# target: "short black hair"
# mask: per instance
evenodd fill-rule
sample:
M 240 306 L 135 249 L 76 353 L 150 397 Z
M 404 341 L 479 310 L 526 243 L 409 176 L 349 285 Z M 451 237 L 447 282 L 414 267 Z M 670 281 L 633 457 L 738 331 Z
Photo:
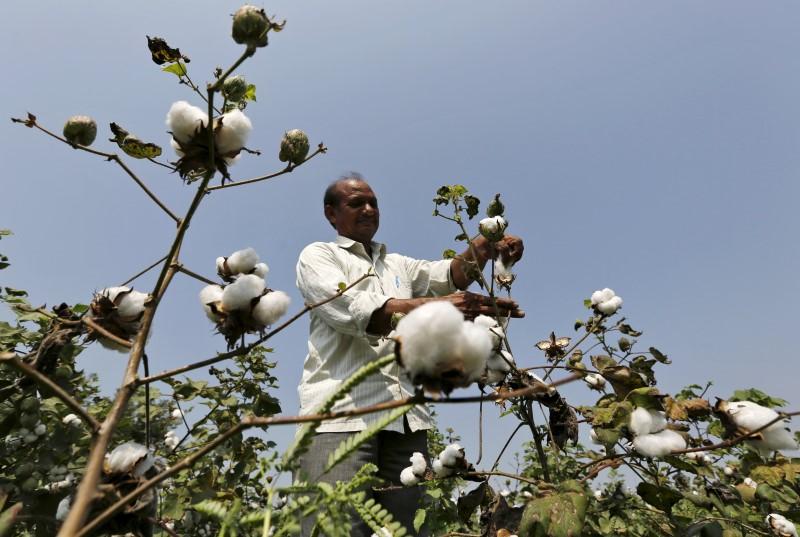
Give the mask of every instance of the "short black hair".
M 366 182 L 362 175 L 354 170 L 341 176 L 329 184 L 324 193 L 324 206 L 331 205 L 335 206 L 339 204 L 338 188 L 339 184 L 346 181 L 353 180 L 364 182 Z

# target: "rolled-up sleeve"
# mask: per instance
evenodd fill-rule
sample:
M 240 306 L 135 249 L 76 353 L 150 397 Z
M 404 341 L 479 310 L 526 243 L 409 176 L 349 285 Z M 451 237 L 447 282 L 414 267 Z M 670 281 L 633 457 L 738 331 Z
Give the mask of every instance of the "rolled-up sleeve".
M 435 261 L 420 260 L 403 256 L 407 273 L 411 283 L 413 297 L 432 296 L 441 296 L 453 293 L 458 290 L 452 280 L 450 269 L 451 263 L 451 259 L 446 259 Z
M 323 243 L 316 243 L 308 246 L 301 252 L 297 267 L 297 285 L 307 304 L 315 304 L 328 299 L 337 292 L 340 283 L 350 284 L 344 268 L 329 247 Z M 350 289 L 340 296 L 313 310 L 323 321 L 338 332 L 354 336 L 367 337 L 367 327 L 374 312 L 385 304 L 392 297 L 379 293 L 354 289 Z

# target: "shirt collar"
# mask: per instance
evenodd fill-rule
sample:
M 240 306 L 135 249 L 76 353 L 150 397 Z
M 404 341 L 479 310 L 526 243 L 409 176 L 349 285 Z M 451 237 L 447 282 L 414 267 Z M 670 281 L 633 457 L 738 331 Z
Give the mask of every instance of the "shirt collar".
M 362 244 L 350 238 L 339 235 L 338 234 L 335 243 L 339 246 L 348 250 L 352 250 L 366 257 L 367 255 L 365 250 Z M 386 245 L 372 240 L 371 244 L 373 255 L 377 252 L 380 256 L 384 256 L 386 252 Z

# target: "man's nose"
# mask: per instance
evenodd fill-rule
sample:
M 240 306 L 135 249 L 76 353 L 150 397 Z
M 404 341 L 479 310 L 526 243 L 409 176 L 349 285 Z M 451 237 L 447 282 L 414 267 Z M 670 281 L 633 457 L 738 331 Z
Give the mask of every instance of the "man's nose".
M 369 214 L 373 214 L 376 212 L 377 208 L 376 206 L 368 202 L 363 205 L 363 212 Z

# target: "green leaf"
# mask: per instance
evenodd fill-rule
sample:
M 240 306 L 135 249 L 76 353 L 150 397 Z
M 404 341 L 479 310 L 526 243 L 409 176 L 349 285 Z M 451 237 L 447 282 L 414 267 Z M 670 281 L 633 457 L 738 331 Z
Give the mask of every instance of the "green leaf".
M 480 203 L 480 199 L 471 195 L 467 195 L 463 198 L 466 205 L 466 211 L 469 219 L 471 219 L 478 214 L 479 210 Z
M 415 532 L 419 533 L 422 526 L 425 522 L 426 516 L 426 509 L 417 509 L 414 516 L 413 525 Z
M 751 401 L 760 405 L 768 407 L 782 407 L 788 404 L 787 400 L 772 397 L 761 391 L 754 388 L 742 390 L 735 390 L 730 400 L 735 401 Z
M 574 330 L 577 331 L 584 325 L 584 323 L 581 319 L 577 319 L 574 324 Z
M 253 84 L 248 84 L 247 87 L 243 100 L 247 101 L 249 100 L 256 101 L 256 86 Z
M 670 364 L 671 362 L 666 355 L 654 347 L 650 347 L 649 350 L 653 357 L 661 363 Z
M 646 502 L 663 511 L 669 513 L 674 505 L 684 497 L 680 493 L 666 486 L 658 486 L 648 482 L 642 482 L 637 485 L 637 494 Z
M 632 403 L 636 407 L 640 407 L 653 410 L 663 410 L 663 397 L 655 387 L 644 387 L 631 390 L 625 398 Z
M 14 234 L 8 229 L 0 229 L 0 239 L 5 236 L 10 236 Z
M 25 297 L 29 295 L 26 291 L 13 288 L 9 287 L 5 287 L 4 289 L 6 294 L 13 297 Z
M 180 78 L 181 78 L 187 74 L 186 65 L 181 61 L 179 61 L 168 65 L 164 67 L 162 67 L 162 71 L 174 74 Z
M 565 481 L 559 485 L 561 492 L 533 500 L 526 505 L 517 534 L 528 536 L 573 537 L 582 535 L 588 502 L 587 494 L 581 485 L 574 481 Z
M 459 241 L 467 241 L 468 239 L 468 235 L 465 233 L 461 233 L 454 238 L 454 240 Z
M 634 329 L 628 324 L 624 323 L 619 324 L 619 329 L 622 334 L 629 335 L 633 337 L 638 337 L 642 335 L 642 332 Z
M 444 250 L 442 255 L 443 259 L 450 259 L 455 258 L 457 254 L 455 250 L 451 249 L 447 249 L 445 250 Z

